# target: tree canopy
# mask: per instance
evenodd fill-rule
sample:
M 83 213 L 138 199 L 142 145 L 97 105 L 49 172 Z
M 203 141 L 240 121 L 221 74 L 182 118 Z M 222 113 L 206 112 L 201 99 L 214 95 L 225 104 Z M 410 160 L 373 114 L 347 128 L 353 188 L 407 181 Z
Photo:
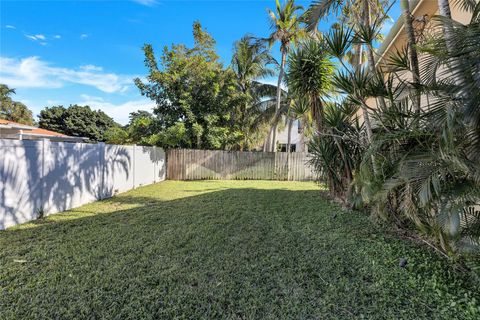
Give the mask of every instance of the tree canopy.
M 39 117 L 39 127 L 72 136 L 85 137 L 92 141 L 106 141 L 105 132 L 110 128 L 119 126 L 114 121 L 114 120 L 102 111 L 100 110 L 93 110 L 88 106 L 71 105 L 67 108 L 61 105 L 59 106 L 48 107 L 41 111 Z
M 31 110 L 29 110 L 27 106 L 20 102 L 13 101 L 10 95 L 15 94 L 15 90 L 10 88 L 6 85 L 0 83 L 0 119 L 4 119 L 28 125 L 33 125 L 34 121 Z
M 168 147 L 177 146 L 186 147 L 220 149 L 225 148 L 237 139 L 238 135 L 230 125 L 231 109 L 235 101 L 235 90 L 234 75 L 232 71 L 223 67 L 215 50 L 215 40 L 204 30 L 199 22 L 194 22 L 193 27 L 194 46 L 190 48 L 182 44 L 164 48 L 158 62 L 155 56 L 153 47 L 147 43 L 143 48 L 145 56 L 145 64 L 148 70 L 147 81 L 136 78 L 135 82 L 142 94 L 155 101 L 157 105 L 154 110 L 160 129 L 156 139 L 159 144 Z M 182 138 L 172 141 L 168 138 L 172 132 L 181 133 Z

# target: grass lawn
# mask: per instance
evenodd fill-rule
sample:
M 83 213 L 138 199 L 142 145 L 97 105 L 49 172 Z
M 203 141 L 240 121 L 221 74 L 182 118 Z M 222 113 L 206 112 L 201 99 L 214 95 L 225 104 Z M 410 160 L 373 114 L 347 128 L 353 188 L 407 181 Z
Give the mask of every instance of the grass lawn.
M 319 186 L 312 183 L 252 181 L 211 181 L 183 182 L 168 181 L 140 188 L 113 198 L 0 232 L 0 319 L 68 319 L 73 318 L 150 319 L 169 318 L 280 319 L 480 319 L 480 289 L 451 269 L 446 262 L 427 249 L 397 239 L 384 233 L 361 214 L 344 212 L 319 196 Z M 400 257 L 409 260 L 405 269 L 398 266 Z

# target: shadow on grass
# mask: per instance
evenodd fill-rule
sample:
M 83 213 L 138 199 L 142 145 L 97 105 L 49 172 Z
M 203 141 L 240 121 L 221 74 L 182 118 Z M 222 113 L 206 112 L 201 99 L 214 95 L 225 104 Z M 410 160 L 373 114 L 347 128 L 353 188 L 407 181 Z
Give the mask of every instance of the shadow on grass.
M 423 249 L 409 246 L 399 241 L 384 238 L 364 216 L 339 211 L 338 207 L 323 200 L 315 190 L 293 190 L 240 188 L 216 191 L 170 200 L 162 200 L 154 196 L 125 194 L 63 214 L 65 218 L 34 222 L 36 227 L 28 229 L 16 228 L 0 233 L 0 289 L 0 301 L 4 316 L 14 318 L 237 318 L 241 319 L 266 318 L 357 318 L 382 319 L 399 317 L 423 319 L 435 318 L 439 315 L 469 317 L 468 308 L 473 310 L 471 293 L 461 278 L 449 273 L 440 261 Z M 409 258 L 409 269 L 398 268 L 399 256 Z

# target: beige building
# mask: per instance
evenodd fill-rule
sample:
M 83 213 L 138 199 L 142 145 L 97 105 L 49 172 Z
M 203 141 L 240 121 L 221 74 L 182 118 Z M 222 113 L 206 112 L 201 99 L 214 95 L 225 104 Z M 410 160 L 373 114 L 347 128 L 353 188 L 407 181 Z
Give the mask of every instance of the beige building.
M 437 0 L 410 0 L 410 9 L 414 20 L 413 26 L 417 43 L 421 44 L 424 39 L 429 35 L 436 32 L 441 32 L 440 28 L 435 28 L 435 24 L 432 20 L 433 17 L 440 14 Z M 407 45 L 407 38 L 402 14 L 393 26 L 380 47 L 377 52 L 376 66 L 381 67 L 389 57 L 397 52 L 401 52 Z M 452 18 L 457 21 L 465 24 L 469 22 L 471 18 L 471 13 L 461 10 L 458 5 L 454 5 L 450 0 L 450 6 Z M 376 108 L 377 104 L 376 100 L 371 98 L 367 100 L 367 105 L 372 108 Z M 406 72 L 400 75 L 404 80 L 409 81 L 412 77 L 410 72 Z M 408 96 L 408 92 L 406 92 L 398 98 L 409 104 Z M 419 58 L 420 70 L 422 70 L 422 61 L 426 58 L 419 53 Z M 425 106 L 427 103 L 426 97 L 421 97 L 421 105 Z

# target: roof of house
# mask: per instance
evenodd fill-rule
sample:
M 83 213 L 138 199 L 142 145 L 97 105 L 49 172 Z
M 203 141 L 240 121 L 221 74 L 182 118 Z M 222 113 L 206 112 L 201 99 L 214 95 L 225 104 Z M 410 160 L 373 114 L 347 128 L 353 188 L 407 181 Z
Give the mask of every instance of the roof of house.
M 37 128 L 29 125 L 22 124 L 8 120 L 2 119 L 0 119 L 0 128 L 16 129 L 20 129 L 31 130 Z
M 24 133 L 26 133 L 30 135 L 47 136 L 58 137 L 69 137 L 67 135 L 53 131 L 48 130 L 36 127 L 23 124 L 8 120 L 0 119 L 0 128 L 18 129 L 28 131 Z
M 376 65 L 382 59 L 384 54 L 391 45 L 395 40 L 400 32 L 404 27 L 404 22 L 403 11 L 392 27 L 379 48 L 377 52 L 377 57 Z M 425 0 L 414 0 L 410 2 L 410 9 L 412 16 L 418 8 L 420 3 Z

